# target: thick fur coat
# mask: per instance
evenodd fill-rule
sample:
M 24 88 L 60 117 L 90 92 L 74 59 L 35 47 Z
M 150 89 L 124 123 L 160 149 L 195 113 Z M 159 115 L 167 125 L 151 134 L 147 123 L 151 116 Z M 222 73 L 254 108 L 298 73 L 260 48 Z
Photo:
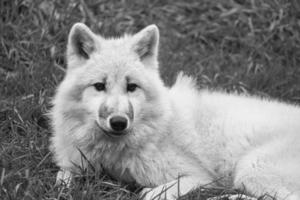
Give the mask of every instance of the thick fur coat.
M 57 176 L 57 181 L 70 183 L 73 174 L 77 172 L 76 164 L 86 168 L 88 163 L 82 160 L 82 152 L 91 164 L 98 169 L 102 167 L 116 178 L 125 182 L 135 182 L 144 187 L 145 199 L 150 199 L 161 193 L 162 189 L 170 187 L 163 196 L 171 200 L 201 185 L 220 186 L 241 189 L 256 197 L 268 193 L 281 200 L 300 200 L 300 107 L 273 100 L 197 89 L 192 78 L 179 74 L 176 83 L 170 88 L 166 87 L 160 77 L 157 58 L 159 39 L 158 27 L 151 25 L 134 35 L 126 35 L 120 38 L 104 38 L 95 34 L 83 24 L 78 23 L 73 26 L 68 38 L 67 55 L 68 66 L 65 78 L 58 87 L 53 103 L 51 118 L 54 132 L 51 141 L 51 147 L 56 163 L 61 169 Z

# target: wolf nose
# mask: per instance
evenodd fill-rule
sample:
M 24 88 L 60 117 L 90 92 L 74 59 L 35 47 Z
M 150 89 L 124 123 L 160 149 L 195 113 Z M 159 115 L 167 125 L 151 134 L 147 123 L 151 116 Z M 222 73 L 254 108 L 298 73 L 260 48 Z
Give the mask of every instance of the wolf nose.
M 111 128 L 115 131 L 124 131 L 127 127 L 128 121 L 126 117 L 120 116 L 114 116 L 110 118 L 109 121 Z

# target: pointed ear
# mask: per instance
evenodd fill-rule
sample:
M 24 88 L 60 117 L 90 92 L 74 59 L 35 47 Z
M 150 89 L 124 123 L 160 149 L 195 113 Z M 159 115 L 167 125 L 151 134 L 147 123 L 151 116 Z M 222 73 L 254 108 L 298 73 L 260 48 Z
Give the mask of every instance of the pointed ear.
M 157 26 L 155 25 L 150 25 L 145 28 L 133 36 L 133 49 L 138 55 L 142 61 L 145 60 L 151 59 L 153 60 L 157 60 L 158 47 L 159 43 L 159 31 Z
M 85 24 L 81 23 L 77 23 L 73 25 L 69 34 L 68 40 L 67 51 L 67 55 L 68 59 L 74 56 L 81 59 L 89 59 L 91 54 L 95 51 L 96 47 L 95 40 L 96 42 L 96 37 L 95 35 Z

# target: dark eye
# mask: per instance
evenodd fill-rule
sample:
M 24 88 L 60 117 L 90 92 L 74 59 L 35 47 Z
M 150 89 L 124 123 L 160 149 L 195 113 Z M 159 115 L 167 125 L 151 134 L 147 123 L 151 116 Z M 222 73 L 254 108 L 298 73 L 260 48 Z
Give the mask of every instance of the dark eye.
M 98 82 L 94 84 L 93 83 L 94 88 L 98 91 L 104 91 L 106 89 L 105 84 L 105 83 Z
M 138 85 L 134 83 L 128 83 L 127 86 L 127 91 L 130 92 L 134 92 L 138 87 Z

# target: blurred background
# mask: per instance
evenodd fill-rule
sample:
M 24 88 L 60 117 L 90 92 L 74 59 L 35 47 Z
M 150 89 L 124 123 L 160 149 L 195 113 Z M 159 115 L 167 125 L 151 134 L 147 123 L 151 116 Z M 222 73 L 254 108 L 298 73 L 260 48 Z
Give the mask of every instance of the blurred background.
M 46 114 L 51 106 L 50 102 L 56 87 L 63 77 L 66 66 L 65 54 L 67 36 L 71 26 L 76 22 L 82 22 L 91 27 L 93 31 L 104 36 L 121 36 L 124 32 L 135 33 L 147 25 L 155 24 L 159 27 L 161 38 L 159 59 L 161 75 L 168 86 L 174 82 L 177 72 L 182 71 L 196 77 L 200 88 L 206 87 L 257 95 L 263 97 L 270 97 L 293 103 L 300 103 L 300 2 L 296 0 L 190 0 L 186 1 L 174 0 L 72 0 L 68 1 L 58 0 L 0 0 L 0 199 L 128 199 L 137 198 L 135 189 L 112 180 L 104 172 L 97 176 L 84 175 L 78 179 L 71 190 L 54 187 L 57 168 L 52 162 L 48 147 L 48 142 L 51 132 Z M 201 194 L 203 198 L 215 195 L 216 191 Z

